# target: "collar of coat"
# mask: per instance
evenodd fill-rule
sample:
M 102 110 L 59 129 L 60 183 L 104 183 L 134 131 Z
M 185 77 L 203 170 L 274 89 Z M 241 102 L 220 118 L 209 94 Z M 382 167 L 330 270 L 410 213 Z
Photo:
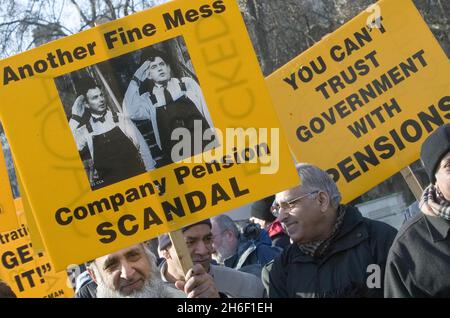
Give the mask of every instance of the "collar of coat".
M 332 244 L 339 233 L 343 224 L 343 221 L 345 217 L 346 209 L 341 204 L 337 211 L 337 218 L 332 231 L 330 237 L 323 240 L 308 243 L 304 244 L 297 244 L 299 248 L 304 254 L 308 254 L 316 258 L 320 258 L 326 254 L 328 247 Z
M 441 217 L 433 215 L 424 214 L 424 218 L 425 218 L 428 230 L 431 238 L 435 243 L 447 239 L 448 236 L 450 231 L 450 221 L 447 220 Z
M 352 248 L 358 245 L 363 241 L 369 239 L 369 233 L 367 228 L 364 224 L 364 219 L 360 212 L 355 207 L 349 206 L 342 206 L 343 209 L 346 209 L 342 226 L 339 232 L 329 247 L 327 252 L 321 259 L 315 259 L 311 256 L 301 252 L 297 245 L 293 243 L 292 247 L 295 251 L 294 255 L 293 262 L 318 262 L 322 263 L 324 262 L 335 254 Z

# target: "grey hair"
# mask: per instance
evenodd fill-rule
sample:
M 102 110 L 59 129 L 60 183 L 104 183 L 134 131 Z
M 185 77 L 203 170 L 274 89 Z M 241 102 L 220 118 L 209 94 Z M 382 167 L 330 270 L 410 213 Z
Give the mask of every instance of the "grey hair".
M 235 223 L 229 216 L 222 214 L 223 215 L 216 216 L 212 218 L 211 217 L 211 221 L 215 222 L 218 226 L 221 231 L 223 231 L 227 230 L 231 231 L 236 238 L 239 237 L 239 230 Z
M 326 172 L 315 166 L 307 163 L 300 163 L 296 165 L 297 172 L 301 179 L 301 185 L 307 192 L 311 192 L 317 190 L 325 192 L 329 195 L 331 204 L 334 208 L 338 208 L 342 198 L 340 193 L 335 183 L 332 179 Z

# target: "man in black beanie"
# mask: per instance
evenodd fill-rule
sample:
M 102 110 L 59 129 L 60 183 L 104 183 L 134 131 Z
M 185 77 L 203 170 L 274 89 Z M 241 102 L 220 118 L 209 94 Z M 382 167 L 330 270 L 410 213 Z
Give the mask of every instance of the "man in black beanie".
M 261 228 L 267 231 L 269 236 L 272 241 L 272 246 L 276 246 L 283 249 L 290 244 L 290 238 L 285 232 L 280 221 L 272 214 L 271 209 L 275 199 L 275 195 L 270 196 L 255 202 L 251 206 L 251 216 L 250 221 L 256 224 L 259 224 Z
M 399 232 L 390 250 L 386 267 L 385 284 L 385 297 L 450 297 L 450 124 L 445 124 L 428 136 L 421 148 L 421 160 L 430 179 L 431 183 L 423 192 L 419 205 L 421 212 L 407 222 Z

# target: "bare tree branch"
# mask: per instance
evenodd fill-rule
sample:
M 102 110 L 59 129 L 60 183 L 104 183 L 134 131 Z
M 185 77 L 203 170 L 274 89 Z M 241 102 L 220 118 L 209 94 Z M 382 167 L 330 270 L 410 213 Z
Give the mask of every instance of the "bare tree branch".
M 97 17 L 96 7 L 95 2 L 95 0 L 90 0 L 91 8 L 91 13 L 92 21 L 96 21 Z
M 77 2 L 74 0 L 70 0 L 71 2 L 75 7 L 80 15 L 80 16 L 85 23 L 89 25 L 93 24 L 92 23 L 92 20 L 88 19 L 81 9 Z
M 115 9 L 111 1 L 109 0 L 104 0 L 111 14 L 111 16 L 110 16 L 113 20 L 117 19 L 117 15 L 116 14 Z
M 128 12 L 129 0 L 126 0 L 124 6 L 124 16 L 127 16 L 128 14 Z
M 5 26 L 16 24 L 31 25 L 41 26 L 45 26 L 48 24 L 44 23 L 41 23 L 35 20 L 19 19 L 17 20 L 10 21 L 8 22 L 0 23 L 0 27 Z

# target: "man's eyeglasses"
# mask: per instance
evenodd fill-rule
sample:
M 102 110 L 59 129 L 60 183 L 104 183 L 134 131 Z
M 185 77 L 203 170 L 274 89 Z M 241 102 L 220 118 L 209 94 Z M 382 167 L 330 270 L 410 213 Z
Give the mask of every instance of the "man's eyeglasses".
M 314 190 L 314 191 L 304 194 L 298 197 L 292 199 L 286 202 L 281 202 L 283 203 L 279 204 L 275 202 L 274 203 L 271 208 L 271 211 L 274 216 L 278 218 L 280 214 L 280 210 L 282 209 L 286 209 L 290 213 L 295 206 L 295 204 L 301 200 L 302 199 L 310 195 L 316 194 L 317 193 L 321 191 L 319 190 Z

